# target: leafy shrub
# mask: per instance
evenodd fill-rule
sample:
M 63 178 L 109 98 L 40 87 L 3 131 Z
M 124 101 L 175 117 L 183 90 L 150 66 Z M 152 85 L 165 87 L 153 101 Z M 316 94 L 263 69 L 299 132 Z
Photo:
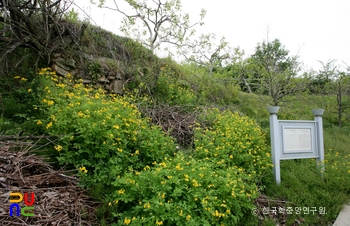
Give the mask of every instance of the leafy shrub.
M 192 104 L 196 104 L 197 98 L 194 92 L 190 89 L 186 83 L 180 84 L 179 80 L 175 72 L 167 64 L 160 68 L 161 72 L 157 82 L 156 93 L 159 98 L 163 101 L 168 103 L 171 105 L 175 105 L 179 104 L 181 105 Z
M 152 167 L 146 166 L 142 171 L 129 172 L 113 183 L 117 189 L 112 195 L 110 200 L 109 207 L 117 221 L 114 225 L 210 225 L 236 225 L 249 210 L 254 207 L 251 200 L 257 197 L 257 188 L 251 177 L 235 166 L 225 168 L 217 169 L 216 164 L 209 162 L 195 159 L 191 157 L 187 157 L 180 153 L 171 159 L 165 158 L 160 162 L 153 162 Z
M 216 120 L 206 128 L 197 128 L 195 136 L 195 153 L 191 156 L 185 156 L 180 152 L 173 158 L 165 158 L 160 162 L 154 162 L 140 171 L 129 172 L 113 182 L 117 190 L 111 195 L 109 207 L 117 220 L 116 225 L 128 224 L 134 225 L 235 225 L 242 222 L 253 207 L 252 200 L 258 196 L 256 184 L 271 166 L 263 135 L 254 122 L 229 111 L 221 113 L 216 109 L 210 109 L 202 119 L 209 120 L 216 116 Z
M 266 147 L 267 146 L 262 132 L 255 122 L 244 116 L 239 116 L 238 113 L 233 113 L 230 111 L 225 111 L 216 115 L 216 119 L 211 127 L 203 128 L 196 128 L 194 144 L 195 146 L 195 158 L 204 159 L 217 165 L 218 168 L 234 167 L 235 165 L 240 170 L 249 174 L 253 178 L 257 179 L 266 174 L 267 170 L 271 169 L 271 163 L 270 154 Z
M 37 121 L 44 126 L 49 134 L 61 136 L 60 141 L 55 147 L 59 154 L 58 160 L 63 164 L 68 164 L 77 168 L 88 175 L 84 184 L 89 186 L 94 184 L 99 183 L 108 187 L 115 178 L 119 177 L 128 171 L 140 170 L 156 161 L 161 161 L 165 156 L 169 156 L 175 150 L 173 140 L 164 134 L 159 127 L 149 125 L 147 119 L 142 119 L 140 113 L 127 97 L 118 97 L 114 95 L 106 96 L 101 89 L 94 89 L 91 87 L 85 87 L 80 83 L 76 83 L 72 80 L 70 75 L 65 79 L 56 76 L 54 72 L 44 69 L 38 73 L 44 76 L 45 80 L 42 96 L 43 110 L 47 112 L 47 119 Z

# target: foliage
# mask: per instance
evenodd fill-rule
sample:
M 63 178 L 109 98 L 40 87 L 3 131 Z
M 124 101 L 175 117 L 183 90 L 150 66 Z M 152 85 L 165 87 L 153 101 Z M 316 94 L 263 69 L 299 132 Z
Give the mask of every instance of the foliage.
M 274 184 L 267 184 L 267 195 L 274 199 L 281 199 L 288 200 L 288 206 L 297 207 L 314 207 L 318 211 L 320 207 L 324 207 L 326 212 L 324 215 L 317 212 L 314 214 L 296 214 L 294 213 L 289 216 L 286 224 L 290 225 L 302 218 L 305 225 L 326 225 L 335 220 L 343 205 L 348 203 L 350 191 L 349 187 L 350 181 L 350 171 L 348 147 L 350 144 L 348 140 L 349 130 L 346 128 L 325 128 L 324 132 L 325 150 L 325 171 L 322 180 L 320 173 L 317 169 L 315 159 L 286 160 L 281 162 L 281 185 L 277 186 Z
M 310 71 L 311 76 L 310 77 L 310 84 L 308 88 L 311 93 L 316 94 L 321 94 L 325 95 L 328 94 L 329 88 L 330 83 L 332 82 L 332 78 L 336 72 L 337 68 L 334 64 L 335 61 L 333 60 L 334 61 L 320 62 L 322 64 L 322 68 L 318 71 Z
M 260 83 L 259 92 L 268 95 L 272 98 L 272 104 L 277 106 L 282 101 L 284 97 L 295 93 L 304 89 L 303 82 L 295 79 L 296 76 L 299 69 L 297 56 L 289 57 L 289 51 L 285 49 L 285 48 L 277 38 L 275 41 L 265 43 L 265 41 L 257 46 L 254 54 L 248 59 L 250 71 L 248 76 L 252 79 L 256 80 Z
M 333 61 L 321 62 L 322 68 L 317 72 L 312 73 L 309 77 L 310 82 L 309 91 L 313 94 L 323 97 L 323 103 L 324 107 L 337 117 L 336 118 L 333 116 L 332 124 L 336 124 L 340 127 L 344 126 L 349 119 L 350 99 L 350 69 L 348 66 L 344 67 L 340 65 L 336 65 L 336 60 L 331 60 Z M 333 97 L 331 101 L 326 101 L 329 97 Z
M 138 172 L 129 172 L 114 182 L 116 189 L 109 201 L 110 210 L 117 219 L 116 225 L 128 224 L 133 225 L 217 225 L 227 224 L 234 225 L 242 223 L 253 207 L 252 202 L 258 195 L 258 189 L 257 184 L 271 167 L 269 163 L 269 155 L 264 147 L 265 143 L 261 132 L 252 121 L 231 112 L 220 113 L 216 108 L 208 111 L 204 117 L 209 120 L 216 118 L 210 128 L 197 128 L 195 138 L 195 150 L 192 156 L 178 152 L 174 158 L 166 158 L 159 162 L 155 162 Z M 227 125 L 223 122 L 232 122 Z
M 219 168 L 213 163 L 199 159 L 185 156 L 179 152 L 173 159 L 166 158 L 159 162 L 154 162 L 151 167 L 146 167 L 140 172 L 128 172 L 125 176 L 114 182 L 117 189 L 113 194 L 109 204 L 110 210 L 117 219 L 116 225 L 130 224 L 131 225 L 220 225 L 225 224 L 234 225 L 238 224 L 253 206 L 251 200 L 257 197 L 257 188 L 250 176 L 240 170 L 236 167 Z
M 38 110 L 37 105 L 40 103 L 35 94 L 38 89 L 38 84 L 40 81 L 35 77 L 34 73 L 29 71 L 24 75 L 17 75 L 13 77 L 5 76 L 0 78 L 0 113 L 1 121 L 0 132 L 3 132 L 3 130 L 7 130 L 6 128 L 13 130 L 12 132 L 19 132 L 21 128 L 22 131 L 31 132 L 38 132 L 39 128 L 33 124 L 32 119 L 40 117 L 40 113 Z M 22 124 L 20 128 L 18 124 Z
M 191 89 L 188 84 L 180 80 L 176 71 L 172 67 L 167 64 L 160 68 L 160 74 L 157 85 L 156 90 L 156 95 L 162 102 L 166 102 L 171 105 L 183 105 L 190 104 L 195 105 L 198 98 L 195 93 Z
M 67 20 L 73 22 L 73 23 L 77 23 L 78 22 L 78 18 L 79 14 L 78 12 L 73 9 L 75 8 L 71 8 L 71 10 L 69 10 L 69 11 L 65 13 L 65 16 Z
M 179 79 L 181 84 L 182 83 L 188 84 L 191 88 L 198 98 L 197 104 L 204 105 L 217 105 L 227 107 L 231 105 L 236 105 L 240 101 L 239 96 L 240 90 L 238 85 L 225 77 L 219 77 L 216 73 L 211 76 L 209 76 L 205 68 L 199 67 L 193 64 L 182 64 L 183 71 L 183 75 Z
M 203 25 L 202 21 L 205 15 L 205 11 L 203 9 L 200 14 L 200 20 L 194 24 L 190 24 L 189 14 L 181 14 L 181 0 L 168 0 L 164 2 L 158 1 L 125 0 L 136 14 L 128 14 L 123 10 L 120 9 L 116 1 L 114 1 L 115 7 L 105 6 L 105 0 L 99 0 L 99 6 L 102 7 L 112 9 L 122 14 L 124 18 L 122 22 L 121 31 L 125 33 L 129 37 L 131 37 L 140 42 L 147 47 L 153 52 L 163 43 L 168 43 L 180 46 L 194 34 L 194 29 L 192 28 L 198 24 Z
M 204 159 L 215 164 L 217 168 L 238 167 L 238 170 L 246 173 L 257 182 L 262 179 L 271 168 L 270 159 L 270 154 L 266 147 L 264 135 L 256 123 L 245 116 L 242 117 L 237 114 L 230 111 L 215 114 L 215 108 L 214 113 L 216 116 L 212 126 L 208 128 L 199 128 L 196 130 L 194 143 L 195 147 L 194 157 Z
M 88 69 L 89 74 L 92 80 L 95 81 L 99 78 L 101 77 L 102 71 L 102 67 L 100 63 L 98 62 L 94 62 L 90 64 L 89 64 L 87 69 Z
M 320 173 L 317 169 L 315 159 L 281 160 L 281 183 L 278 187 L 274 182 L 263 184 L 266 186 L 265 193 L 271 201 L 276 200 L 281 200 L 294 209 L 296 207 L 314 207 L 318 210 L 321 206 L 326 208 L 326 214 L 313 213 L 305 214 L 289 214 L 285 224 L 290 225 L 303 221 L 302 225 L 326 225 L 334 222 L 342 207 L 349 199 L 349 176 L 350 171 L 348 147 L 350 145 L 347 138 L 349 134 L 349 127 L 338 128 L 330 123 L 330 120 L 336 120 L 336 115 L 326 110 L 323 117 L 324 127 L 325 163 L 325 167 L 324 180 L 320 177 Z M 278 114 L 278 119 L 297 120 L 309 120 L 315 118 L 310 110 L 323 107 L 319 104 L 323 98 L 322 96 L 306 94 L 308 95 L 288 96 L 284 104 Z M 268 133 L 269 124 L 267 119 L 267 123 L 263 124 Z M 333 96 L 326 96 L 327 101 L 332 101 Z M 263 225 L 271 225 L 264 221 Z M 270 203 L 270 210 L 274 205 Z M 266 111 L 265 108 L 259 111 Z M 258 120 L 262 122 L 263 118 Z
M 204 66 L 208 71 L 210 76 L 212 75 L 214 68 L 221 66 L 225 66 L 227 63 L 231 63 L 237 56 L 241 55 L 239 48 L 233 49 L 226 40 L 223 36 L 217 44 L 216 41 L 216 36 L 213 32 L 205 35 L 203 34 L 197 39 L 188 43 L 185 48 L 180 49 L 180 54 L 184 57 L 187 62 L 194 63 L 200 66 Z
M 170 156 L 174 149 L 174 143 L 172 139 L 164 134 L 160 128 L 149 125 L 147 119 L 141 118 L 140 113 L 127 97 L 120 97 L 113 95 L 106 97 L 102 90 L 84 87 L 81 83 L 77 83 L 69 76 L 65 79 L 58 77 L 48 69 L 43 69 L 39 72 L 45 79 L 42 97 L 43 110 L 48 114 L 47 118 L 36 122 L 42 124 L 48 134 L 60 136 L 60 141 L 55 147 L 59 155 L 58 159 L 61 164 L 67 164 L 88 174 L 84 181 L 86 186 L 100 186 L 107 191 L 114 179 L 129 171 L 140 170 L 156 161 L 160 161 L 166 156 Z

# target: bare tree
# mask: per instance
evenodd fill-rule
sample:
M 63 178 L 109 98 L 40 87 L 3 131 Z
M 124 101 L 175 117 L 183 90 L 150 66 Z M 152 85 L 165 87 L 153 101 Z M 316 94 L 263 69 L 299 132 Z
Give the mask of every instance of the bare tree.
M 124 34 L 139 41 L 153 52 L 163 43 L 169 43 L 178 46 L 182 46 L 195 32 L 194 27 L 197 25 L 202 25 L 206 11 L 202 9 L 200 15 L 200 19 L 196 23 L 190 24 L 190 19 L 189 14 L 182 14 L 181 9 L 181 4 L 180 0 L 151 0 L 147 1 L 135 0 L 125 0 L 131 7 L 135 13 L 131 14 L 126 13 L 126 11 L 119 8 L 116 0 L 114 0 L 114 7 L 106 6 L 104 0 L 100 0 L 100 7 L 114 10 L 124 15 L 121 28 Z
M 67 24 L 63 23 L 64 12 L 68 9 L 71 3 L 67 1 L 58 0 L 54 1 L 50 0 L 35 0 L 31 1 L 19 0 L 0 0 L 0 50 L 2 54 L 0 57 L 0 62 L 4 60 L 7 55 L 10 54 L 19 47 L 33 49 L 40 57 L 50 59 L 50 54 L 55 50 L 59 48 L 64 48 L 65 44 L 64 36 L 77 36 L 78 31 Z
M 204 35 L 203 34 L 197 39 L 193 41 L 188 44 L 186 49 L 180 51 L 180 54 L 185 58 L 187 62 L 192 62 L 198 65 L 203 66 L 207 68 L 210 76 L 211 76 L 215 67 L 232 61 L 236 56 L 240 54 L 238 48 L 235 49 L 229 46 L 229 44 L 223 36 L 217 44 L 216 39 L 216 35 L 212 33 Z

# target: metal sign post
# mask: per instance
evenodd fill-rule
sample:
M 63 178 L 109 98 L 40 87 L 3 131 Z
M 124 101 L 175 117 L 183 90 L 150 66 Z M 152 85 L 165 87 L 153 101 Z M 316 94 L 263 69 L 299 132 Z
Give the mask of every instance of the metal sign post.
M 279 108 L 278 106 L 269 106 L 267 109 L 270 114 L 270 124 L 271 146 L 271 152 L 274 178 L 277 184 L 280 184 L 281 180 L 280 169 L 280 160 L 308 158 L 317 158 L 317 166 L 320 170 L 322 178 L 325 167 L 324 164 L 324 149 L 322 115 L 325 109 L 316 109 L 312 111 L 315 116 L 314 120 L 278 120 L 277 115 Z

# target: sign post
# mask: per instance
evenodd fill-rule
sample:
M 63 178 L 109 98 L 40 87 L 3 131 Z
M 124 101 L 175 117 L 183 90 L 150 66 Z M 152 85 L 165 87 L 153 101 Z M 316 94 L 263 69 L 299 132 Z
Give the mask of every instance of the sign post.
M 280 184 L 281 180 L 280 171 L 280 154 L 278 126 L 277 114 L 279 110 L 279 106 L 270 106 L 268 107 L 268 111 L 270 114 L 270 130 L 271 144 L 271 148 L 272 152 L 271 152 L 273 168 L 273 173 L 275 180 L 277 184 Z
M 279 108 L 278 106 L 269 106 L 267 109 L 270 114 L 270 125 L 271 147 L 271 152 L 274 177 L 276 184 L 280 184 L 281 180 L 280 169 L 280 160 L 308 158 L 317 158 L 317 166 L 320 170 L 322 179 L 325 167 L 324 164 L 324 149 L 322 115 L 325 109 L 316 109 L 312 111 L 315 116 L 314 120 L 278 120 L 277 115 Z
M 319 150 L 319 156 L 317 160 L 317 167 L 318 167 L 320 171 L 321 177 L 323 180 L 323 174 L 325 170 L 324 159 L 324 148 L 323 129 L 323 125 L 322 116 L 324 112 L 324 109 L 314 109 L 312 111 L 315 117 L 314 118 L 315 121 L 318 126 L 317 128 L 318 140 L 318 145 L 317 143 Z

